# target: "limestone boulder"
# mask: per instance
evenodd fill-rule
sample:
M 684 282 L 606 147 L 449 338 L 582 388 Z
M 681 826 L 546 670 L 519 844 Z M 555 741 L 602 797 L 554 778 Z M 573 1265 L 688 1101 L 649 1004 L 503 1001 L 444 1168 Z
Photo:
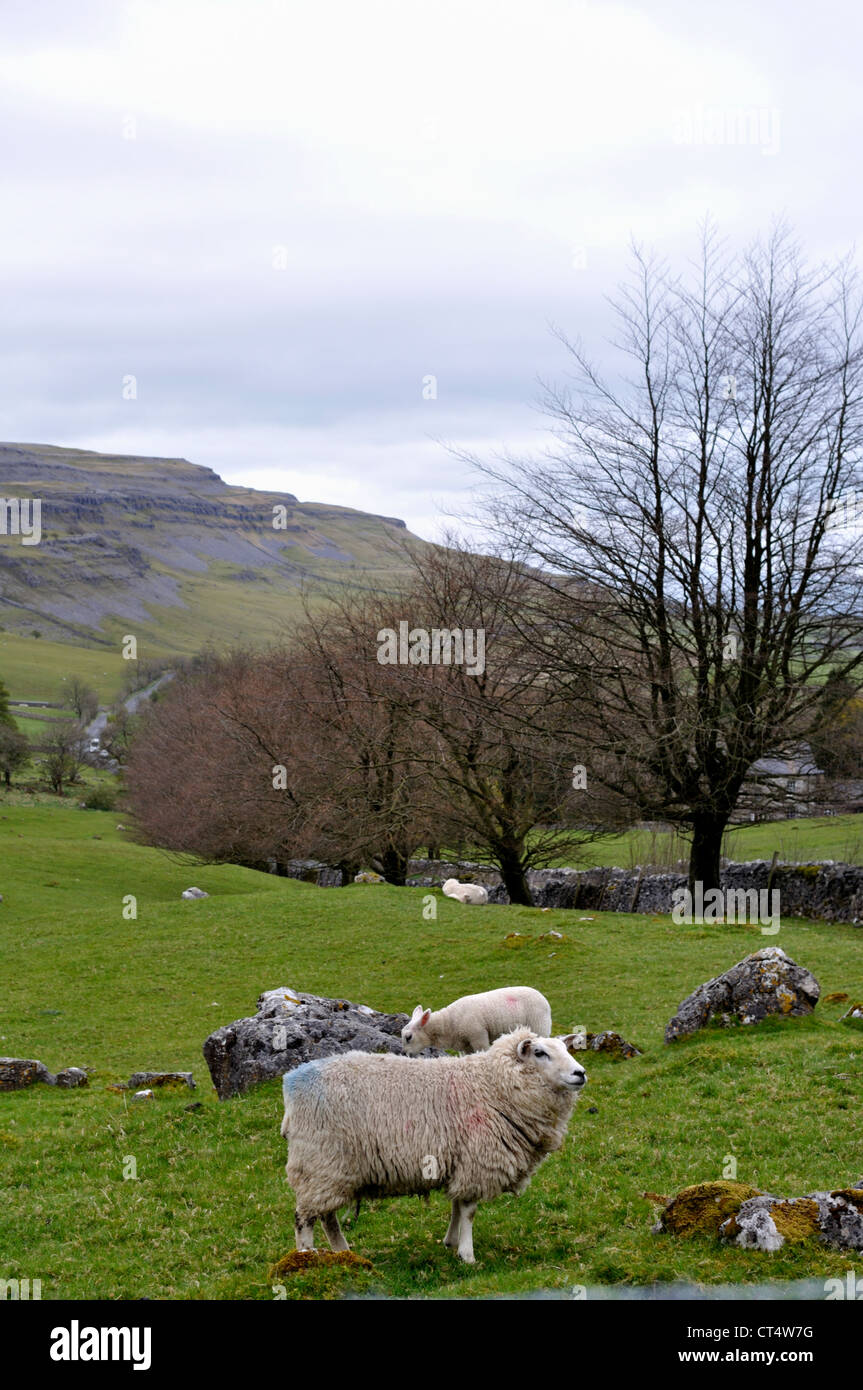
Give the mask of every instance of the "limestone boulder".
M 720 975 L 700 985 L 681 1004 L 664 1031 L 666 1044 L 695 1032 L 713 1020 L 729 1023 L 756 1024 L 770 1015 L 800 1016 L 812 1013 L 820 995 L 820 984 L 811 972 L 796 963 L 780 947 L 770 946 L 755 952 Z
M 812 1240 L 837 1249 L 863 1251 L 863 1181 L 853 1186 L 788 1198 L 766 1193 L 748 1184 L 723 1180 L 696 1184 L 682 1190 L 666 1204 L 652 1232 L 686 1236 L 697 1234 L 713 1234 L 742 1248 L 772 1253 L 786 1246 Z
M 863 1251 L 863 1183 L 855 1187 L 817 1192 L 798 1198 L 785 1199 L 766 1194 L 749 1197 L 720 1227 L 719 1236 L 742 1247 L 769 1252 L 777 1251 L 787 1243 L 797 1243 L 815 1237 L 824 1244 L 843 1250 Z
M 3 1057 L 0 1060 L 0 1092 L 23 1089 L 41 1082 L 52 1085 L 56 1085 L 56 1077 L 38 1060 Z
M 88 1084 L 87 1072 L 83 1068 L 73 1067 L 66 1068 L 53 1075 L 41 1061 L 36 1060 L 4 1057 L 0 1059 L 0 1092 L 23 1089 L 38 1083 L 42 1083 L 63 1088 L 77 1088 Z
M 401 1030 L 408 1021 L 407 1013 L 387 1014 L 346 1000 L 317 996 L 284 987 L 260 994 L 255 1016 L 241 1019 L 216 1030 L 206 1039 L 202 1050 L 220 1100 L 242 1093 L 259 1082 L 278 1077 L 306 1062 L 353 1050 L 402 1054 Z M 442 1055 L 430 1049 L 422 1055 Z

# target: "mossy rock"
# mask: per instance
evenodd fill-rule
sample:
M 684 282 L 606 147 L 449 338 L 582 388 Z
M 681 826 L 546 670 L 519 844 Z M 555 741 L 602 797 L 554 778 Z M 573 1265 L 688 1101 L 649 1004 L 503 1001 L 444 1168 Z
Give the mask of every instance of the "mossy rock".
M 301 1251 L 295 1249 L 272 1265 L 268 1273 L 269 1280 L 274 1281 L 290 1275 L 316 1270 L 336 1268 L 347 1270 L 360 1270 L 371 1271 L 374 1267 L 369 1260 L 349 1250 L 340 1252 L 311 1250 Z
M 771 1208 L 770 1213 L 778 1232 L 790 1243 L 802 1241 L 820 1233 L 818 1203 L 813 1199 L 804 1197 L 776 1202 Z
M 754 1196 L 761 1195 L 760 1190 L 748 1184 L 723 1180 L 699 1183 L 683 1189 L 670 1202 L 662 1214 L 655 1229 L 678 1235 L 690 1235 L 704 1233 L 718 1235 L 720 1224 L 736 1214 L 743 1202 Z
M 857 1187 L 841 1189 L 831 1190 L 830 1197 L 840 1197 L 855 1207 L 863 1215 L 863 1188 Z

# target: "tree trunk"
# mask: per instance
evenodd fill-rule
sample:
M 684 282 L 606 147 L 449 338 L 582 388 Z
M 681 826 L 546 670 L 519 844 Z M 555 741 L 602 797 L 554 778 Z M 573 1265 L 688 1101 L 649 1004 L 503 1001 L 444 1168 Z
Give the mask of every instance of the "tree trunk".
M 335 866 L 343 874 L 343 884 L 346 885 L 352 883 L 355 877 L 361 870 L 362 866 L 359 860 L 343 858 L 338 860 Z
M 386 881 L 397 886 L 405 886 L 408 861 L 408 857 L 400 851 L 395 849 L 388 849 L 381 854 L 380 859 L 383 875 Z
M 505 888 L 507 892 L 511 903 L 526 906 L 533 906 L 533 901 L 521 855 L 515 850 L 505 850 L 499 853 L 497 860 Z
M 696 883 L 700 881 L 704 893 L 720 887 L 720 860 L 723 835 L 728 822 L 728 813 L 713 812 L 709 813 L 697 813 L 692 820 L 692 841 L 689 864 L 689 890 L 694 896 Z

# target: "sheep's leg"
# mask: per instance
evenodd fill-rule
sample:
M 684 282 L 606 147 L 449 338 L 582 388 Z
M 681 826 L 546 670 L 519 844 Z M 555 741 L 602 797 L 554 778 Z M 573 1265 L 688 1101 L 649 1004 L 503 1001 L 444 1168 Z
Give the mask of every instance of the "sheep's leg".
M 445 1246 L 453 1248 L 458 1247 L 461 1222 L 461 1202 L 457 1199 L 453 1199 L 451 1206 L 451 1216 L 448 1228 L 443 1242 Z
M 348 1251 L 350 1248 L 341 1229 L 336 1210 L 321 1215 L 322 1224 L 331 1249 L 335 1252 Z
M 301 1251 L 309 1251 L 314 1249 L 314 1238 L 315 1216 L 297 1213 L 295 1215 L 295 1230 L 296 1250 Z
M 460 1231 L 458 1245 L 458 1253 L 460 1258 L 467 1263 L 474 1263 L 472 1224 L 478 1203 L 462 1201 L 461 1206 L 461 1214 Z

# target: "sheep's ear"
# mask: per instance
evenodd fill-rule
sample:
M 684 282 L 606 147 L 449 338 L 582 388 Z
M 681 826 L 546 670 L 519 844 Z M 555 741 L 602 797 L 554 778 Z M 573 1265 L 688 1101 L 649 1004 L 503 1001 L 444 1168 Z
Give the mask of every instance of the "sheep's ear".
M 573 1033 L 564 1036 L 561 1040 L 569 1052 L 584 1050 L 585 1040 L 585 1035 L 582 1033 Z M 578 1048 L 575 1044 L 579 1044 Z
M 424 1010 L 419 1021 L 421 1027 L 425 1027 L 429 1020 L 432 1012 L 430 1008 Z
M 533 1040 L 533 1037 L 525 1037 L 518 1045 L 517 1050 L 517 1054 L 520 1060 L 525 1060 L 529 1054 Z
M 423 1005 L 417 1005 L 414 1010 L 411 1016 L 411 1020 L 412 1022 L 418 1019 L 423 1012 Z

